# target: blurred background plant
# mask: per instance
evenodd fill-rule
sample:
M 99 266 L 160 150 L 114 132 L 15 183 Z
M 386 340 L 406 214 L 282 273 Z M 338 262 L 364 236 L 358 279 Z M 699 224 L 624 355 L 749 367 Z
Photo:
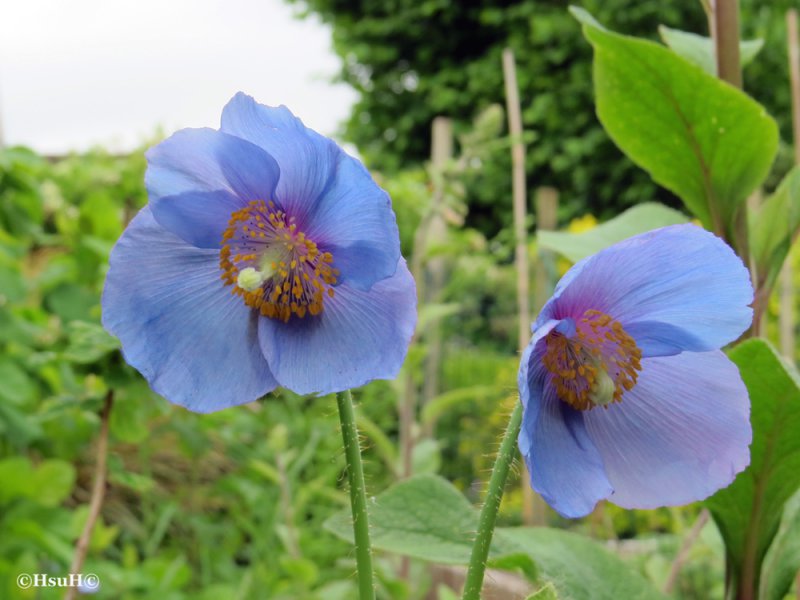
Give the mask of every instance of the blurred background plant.
M 19 573 L 66 573 L 88 515 L 104 398 L 112 389 L 106 496 L 82 571 L 100 575 L 98 598 L 268 598 L 337 600 L 355 598 L 353 551 L 328 520 L 347 505 L 338 425 L 333 398 L 305 398 L 281 391 L 247 406 L 210 415 L 193 415 L 160 399 L 122 359 L 117 344 L 100 326 L 100 294 L 111 247 L 133 215 L 146 203 L 143 148 L 120 157 L 101 150 L 52 158 L 19 147 L 0 149 L 0 598 L 61 598 L 63 589 L 20 590 L 15 581 Z M 500 52 L 508 45 L 516 51 L 527 149 L 525 160 L 531 214 L 544 186 L 558 191 L 557 224 L 572 235 L 588 231 L 627 208 L 657 199 L 681 211 L 683 205 L 624 157 L 597 122 L 592 104 L 591 50 L 563 2 L 342 2 L 306 0 L 301 5 L 331 23 L 344 79 L 360 96 L 343 131 L 393 198 L 404 249 L 421 284 L 420 325 L 402 376 L 397 381 L 373 383 L 356 392 L 368 488 L 375 495 L 409 474 L 441 474 L 475 505 L 516 395 L 517 347 L 516 271 L 513 262 L 509 138 L 506 132 Z M 609 548 L 655 589 L 667 585 L 677 552 L 700 511 L 698 506 L 629 512 L 604 503 L 585 521 L 565 521 L 549 510 L 543 522 L 593 538 Z M 769 4 L 742 0 L 743 36 L 764 38 L 764 48 L 746 72 L 746 87 L 774 115 L 789 140 L 790 119 L 783 19 L 788 0 Z M 583 3 L 601 20 L 622 31 L 655 37 L 659 23 L 705 33 L 705 18 L 699 4 L 618 1 Z M 701 528 L 670 590 L 678 598 L 723 598 L 724 544 L 711 521 Z M 421 562 L 382 552 L 377 563 L 380 598 L 449 598 L 441 577 Z M 532 300 L 541 302 L 568 264 L 558 238 L 530 238 Z M 522 483 L 516 473 L 501 506 L 500 524 L 513 527 L 524 522 Z M 658 225 L 690 218 L 674 211 L 631 217 L 613 235 L 642 220 Z M 789 150 L 781 149 L 766 188 L 773 189 L 792 164 Z M 434 116 L 449 117 L 441 153 L 432 152 Z M 778 299 L 766 314 L 766 336 L 778 340 Z

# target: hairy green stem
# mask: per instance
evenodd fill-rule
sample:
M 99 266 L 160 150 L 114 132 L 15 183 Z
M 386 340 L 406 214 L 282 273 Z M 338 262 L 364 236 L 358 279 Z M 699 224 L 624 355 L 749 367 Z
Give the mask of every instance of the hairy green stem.
M 351 391 L 347 390 L 336 394 L 345 452 L 352 511 L 357 567 L 359 594 L 360 600 L 374 600 L 375 596 L 373 577 L 372 561 L 365 487 L 359 442 Z
M 522 404 L 518 402 L 509 420 L 492 472 L 487 492 L 487 496 L 480 514 L 476 538 L 473 545 L 462 600 L 479 600 L 488 556 L 496 520 L 509 470 L 515 453 L 515 443 L 520 430 L 522 415 Z

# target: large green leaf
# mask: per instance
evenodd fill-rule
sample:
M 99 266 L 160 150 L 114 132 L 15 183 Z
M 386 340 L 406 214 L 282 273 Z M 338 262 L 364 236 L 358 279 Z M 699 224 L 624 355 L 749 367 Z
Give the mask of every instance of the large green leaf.
M 800 167 L 794 167 L 786 176 L 777 189 L 759 208 L 750 215 L 750 246 L 758 278 L 759 288 L 771 289 L 795 238 L 800 230 Z
M 631 600 L 657 600 L 663 597 L 643 577 L 633 571 L 616 556 L 587 537 L 561 530 L 550 528 L 501 528 L 497 532 L 503 539 L 515 543 L 519 549 L 534 560 L 543 583 L 551 583 L 560 597 L 576 600 L 622 599 Z
M 474 533 L 477 528 L 477 512 L 456 488 L 440 477 L 425 475 L 405 480 L 377 496 L 369 505 L 370 533 L 374 547 L 396 553 L 444 564 L 468 564 Z M 344 539 L 353 541 L 352 519 L 348 510 L 344 510 L 330 518 L 325 524 L 326 528 Z M 495 558 L 514 553 L 517 547 L 497 539 L 492 547 L 490 556 Z
M 760 592 L 758 597 L 762 600 L 781 600 L 788 593 L 796 574 L 800 568 L 800 490 L 785 505 L 783 516 L 778 532 L 766 555 L 761 573 Z
M 576 262 L 622 240 L 641 233 L 665 226 L 687 222 L 688 220 L 684 215 L 677 211 L 655 202 L 647 202 L 628 209 L 612 219 L 592 229 L 580 233 L 558 232 L 542 230 L 537 232 L 537 240 L 541 247 L 558 252 L 570 260 Z
M 597 23 L 586 11 L 572 6 L 572 14 L 581 21 L 585 35 L 595 49 L 594 80 L 598 116 L 606 131 L 625 154 L 650 173 L 654 180 L 681 197 L 689 209 L 715 231 L 728 230 L 734 221 L 738 208 L 766 177 L 777 149 L 778 127 L 761 105 L 739 90 L 717 79 L 659 44 L 610 32 Z
M 498 528 L 495 532 L 490 554 L 490 564 L 499 568 L 519 568 L 549 592 L 543 592 L 543 598 L 553 598 L 552 589 L 561 597 L 576 600 L 606 600 L 629 599 L 656 600 L 663 597 L 642 577 L 633 571 L 615 555 L 588 538 L 556 529 L 542 528 Z M 468 563 L 478 519 L 477 511 L 449 482 L 437 476 L 418 476 L 399 483 L 377 496 L 369 505 L 370 531 L 374 548 L 440 563 L 464 565 Z M 330 518 L 324 525 L 337 536 L 353 542 L 352 523 L 349 511 L 345 510 Z
M 753 431 L 750 466 L 737 476 L 732 485 L 722 490 L 706 501 L 725 541 L 732 580 L 740 587 L 743 578 L 753 591 L 757 590 L 760 566 L 777 531 L 785 503 L 800 486 L 800 378 L 793 368 L 785 364 L 772 347 L 765 340 L 753 339 L 742 343 L 730 352 L 730 357 L 739 368 L 751 400 L 751 420 Z
M 713 76 L 717 76 L 717 70 L 713 42 L 711 38 L 667 27 L 662 25 L 659 29 L 659 34 L 672 51 L 689 61 L 701 67 L 704 71 Z M 762 39 L 740 41 L 740 54 L 742 67 L 748 65 L 763 47 L 764 43 Z

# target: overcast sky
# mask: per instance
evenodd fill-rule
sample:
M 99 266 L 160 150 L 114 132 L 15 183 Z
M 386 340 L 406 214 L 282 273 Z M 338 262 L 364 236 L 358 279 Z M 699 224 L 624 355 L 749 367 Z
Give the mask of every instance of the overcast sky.
M 168 133 L 182 127 L 218 126 L 221 107 L 238 90 L 246 91 L 264 104 L 285 104 L 308 125 L 329 136 L 346 117 L 356 94 L 347 86 L 328 83 L 341 64 L 331 48 L 331 30 L 314 19 L 297 20 L 292 14 L 297 11 L 281 0 L 0 0 L 0 125 L 6 145 L 26 144 L 43 153 L 60 153 L 101 143 L 115 150 L 130 149 L 152 135 L 159 125 Z

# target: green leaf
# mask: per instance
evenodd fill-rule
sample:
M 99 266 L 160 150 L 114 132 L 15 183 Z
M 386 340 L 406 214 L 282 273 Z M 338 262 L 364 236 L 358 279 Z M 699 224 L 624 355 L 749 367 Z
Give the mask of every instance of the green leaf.
M 414 446 L 412 452 L 412 472 L 419 475 L 426 474 L 434 474 L 438 472 L 441 467 L 441 453 L 439 443 L 433 439 L 423 439 Z M 402 472 L 398 465 L 397 472 Z
M 34 470 L 32 463 L 27 457 L 12 457 L 0 460 L 0 505 L 22 497 L 30 497 L 34 488 L 32 477 Z
M 657 600 L 664 597 L 643 577 L 635 572 L 618 557 L 589 538 L 571 532 L 550 528 L 501 528 L 496 531 L 503 539 L 513 543 L 534 560 L 542 581 L 552 583 L 558 596 L 575 600 L 615 600 L 623 598 L 627 600 Z
M 774 284 L 793 242 L 800 231 L 800 167 L 795 166 L 785 177 L 774 193 L 755 211 L 750 214 L 749 230 L 751 251 L 756 268 L 759 289 L 771 290 Z
M 115 525 L 106 525 L 102 518 L 98 518 L 95 522 L 91 535 L 90 542 L 90 548 L 96 552 L 102 552 L 112 543 L 119 533 L 119 526 Z M 72 512 L 70 526 L 70 532 L 73 539 L 77 540 L 81 534 L 88 519 L 90 507 L 87 503 L 79 506 Z
M 63 355 L 66 360 L 81 364 L 87 364 L 95 362 L 107 354 L 119 348 L 119 340 L 107 333 L 103 327 L 98 324 L 82 321 L 71 321 L 67 326 L 69 344 Z
M 87 225 L 86 229 L 98 237 L 109 240 L 116 240 L 122 232 L 122 212 L 118 202 L 106 192 L 92 192 L 87 199 L 82 202 L 79 211 L 81 222 Z
M 526 600 L 558 600 L 558 596 L 554 586 L 550 582 L 537 591 L 527 597 Z
M 619 215 L 590 230 L 579 233 L 559 232 L 541 230 L 537 232 L 537 240 L 541 247 L 557 252 L 572 261 L 576 262 L 624 239 L 661 227 L 688 222 L 688 218 L 680 212 L 655 202 L 647 202 L 628 209 Z
M 40 438 L 43 434 L 42 429 L 38 421 L 31 419 L 28 413 L 18 410 L 9 403 L 0 401 L 0 433 L 12 444 L 16 446 L 24 446 L 32 440 Z M 0 500 L 2 497 L 2 493 L 0 493 Z
M 739 582 L 745 571 L 749 571 L 753 594 L 758 588 L 759 568 L 778 529 L 784 505 L 800 486 L 800 379 L 794 369 L 786 365 L 771 346 L 761 338 L 743 342 L 730 352 L 730 357 L 739 368 L 751 399 L 751 420 L 753 431 L 750 466 L 742 472 L 728 488 L 722 490 L 706 501 L 724 539 L 734 582 Z
M 629 158 L 648 171 L 654 180 L 681 197 L 689 209 L 714 231 L 723 232 L 730 228 L 740 206 L 767 175 L 777 150 L 778 130 L 776 123 L 757 102 L 736 88 L 711 76 L 659 44 L 613 33 L 602 27 L 584 10 L 573 6 L 570 11 L 583 25 L 584 34 L 595 49 L 594 80 L 598 117 L 609 135 Z
M 74 320 L 91 321 L 91 309 L 99 303 L 98 295 L 83 286 L 72 283 L 68 283 L 54 289 L 45 296 L 44 303 L 47 308 L 66 322 Z
M 660 36 L 673 52 L 702 68 L 707 73 L 713 76 L 717 76 L 717 71 L 714 48 L 712 39 L 704 36 L 667 27 L 662 25 L 658 27 Z M 762 39 L 740 41 L 740 53 L 741 65 L 744 67 L 752 61 L 763 47 L 764 43 Z
M 70 462 L 58 459 L 49 459 L 42 462 L 36 469 L 32 478 L 32 494 L 36 502 L 44 506 L 54 507 L 59 505 L 70 495 L 76 480 L 76 469 Z
M 6 358 L 0 358 L 0 390 L 0 401 L 10 403 L 18 406 L 23 405 L 35 399 L 37 392 L 37 387 L 35 383 L 25 370 L 14 360 Z
M 800 490 L 785 505 L 780 526 L 774 540 L 769 549 L 765 558 L 761 573 L 760 591 L 758 597 L 762 600 L 781 600 L 788 594 L 795 576 L 800 568 Z
M 370 533 L 374 547 L 396 553 L 445 564 L 468 564 L 474 533 L 477 528 L 477 513 L 460 492 L 444 479 L 430 475 L 423 475 L 404 480 L 379 495 L 368 506 L 370 521 Z M 352 518 L 348 510 L 344 510 L 327 519 L 325 526 L 329 531 L 346 540 L 353 541 Z M 499 541 L 492 546 L 490 558 L 515 553 L 516 547 Z
M 497 528 L 490 552 L 490 566 L 501 568 L 519 568 L 529 577 L 545 587 L 549 584 L 559 597 L 581 600 L 608 600 L 627 599 L 656 600 L 663 597 L 641 576 L 630 569 L 620 558 L 588 538 L 560 530 L 545 528 Z M 414 477 L 401 482 L 378 495 L 369 506 L 371 536 L 374 548 L 439 563 L 464 565 L 468 563 L 478 516 L 477 512 L 453 485 L 439 477 L 427 475 Z M 328 519 L 324 526 L 334 534 L 352 543 L 352 521 L 348 510 L 344 510 Z M 554 597 L 544 594 L 542 599 Z
M 25 281 L 19 267 L 14 264 L 6 265 L 0 263 L 0 304 L 20 302 L 25 299 L 27 293 Z
M 435 597 L 439 600 L 459 600 L 459 596 L 450 588 L 443 584 L 439 584 L 437 588 Z
M 148 419 L 147 405 L 136 398 L 129 397 L 116 401 L 110 415 L 110 431 L 116 439 L 127 443 L 140 444 L 151 434 Z

